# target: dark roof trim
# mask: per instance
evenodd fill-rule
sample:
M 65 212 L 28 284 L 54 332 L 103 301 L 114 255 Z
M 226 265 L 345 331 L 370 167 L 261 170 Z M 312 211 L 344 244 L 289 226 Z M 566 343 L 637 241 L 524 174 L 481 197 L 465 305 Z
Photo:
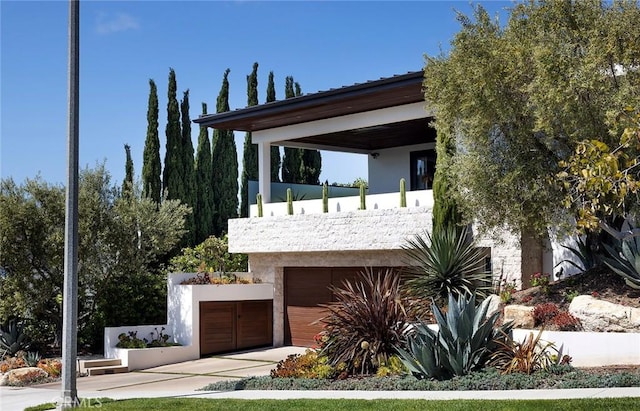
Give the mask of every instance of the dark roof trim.
M 421 84 L 423 77 L 423 70 L 395 76 L 325 91 L 300 96 L 221 113 L 203 115 L 192 121 L 200 125 L 214 128 L 221 123 L 235 122 L 260 116 L 264 117 L 294 110 L 308 109 L 337 102 L 342 100 L 379 92 L 400 87 Z M 253 129 L 244 131 L 257 131 Z

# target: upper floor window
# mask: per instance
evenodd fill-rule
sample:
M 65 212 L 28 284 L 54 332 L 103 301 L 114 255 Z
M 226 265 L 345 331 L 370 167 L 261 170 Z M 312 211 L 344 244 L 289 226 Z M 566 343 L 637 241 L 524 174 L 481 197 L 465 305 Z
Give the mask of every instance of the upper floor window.
M 435 173 L 436 159 L 436 154 L 434 149 L 414 152 L 410 152 L 410 171 L 411 175 L 410 180 L 411 190 L 432 189 L 433 181 Z

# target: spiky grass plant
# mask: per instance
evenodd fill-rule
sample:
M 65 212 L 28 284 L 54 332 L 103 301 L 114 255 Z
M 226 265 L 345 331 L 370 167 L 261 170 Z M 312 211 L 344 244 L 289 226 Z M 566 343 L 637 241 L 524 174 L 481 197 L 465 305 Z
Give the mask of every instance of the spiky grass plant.
M 569 365 L 571 361 L 571 357 L 562 353 L 563 347 L 558 348 L 551 342 L 543 341 L 541 337 L 544 329 L 540 329 L 536 335 L 532 332 L 521 342 L 515 341 L 509 336 L 505 334 L 503 339 L 496 342 L 498 346 L 492 356 L 490 363 L 497 368 L 504 374 L 509 374 L 515 372 L 529 374 L 542 370 L 547 370 L 552 367 L 562 365 Z
M 422 235 L 417 235 L 403 246 L 407 263 L 406 273 L 410 276 L 406 283 L 407 288 L 413 295 L 427 300 L 434 299 L 440 302 L 447 302 L 448 295 L 452 294 L 456 297 L 472 294 L 476 294 L 479 300 L 484 299 L 491 290 L 491 273 L 485 269 L 484 255 L 480 249 L 476 246 L 474 241 L 468 241 L 468 232 L 466 228 L 458 229 L 454 227 L 447 227 L 436 230 L 430 235 L 427 231 Z
M 408 297 L 402 290 L 400 275 L 392 269 L 376 270 L 366 268 L 355 281 L 345 281 L 341 287 L 331 286 L 336 302 L 324 306 L 330 311 L 321 321 L 324 325 L 327 339 L 320 354 L 327 356 L 331 365 L 339 368 L 349 375 L 363 375 L 375 373 L 381 364 L 387 364 L 391 356 L 396 354 L 395 346 L 404 346 L 406 342 L 406 334 L 411 322 L 419 316 L 422 307 Z

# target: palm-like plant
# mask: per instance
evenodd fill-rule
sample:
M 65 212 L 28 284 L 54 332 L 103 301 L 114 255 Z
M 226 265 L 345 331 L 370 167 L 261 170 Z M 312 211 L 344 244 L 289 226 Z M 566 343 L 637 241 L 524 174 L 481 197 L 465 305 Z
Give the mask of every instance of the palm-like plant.
M 585 240 L 580 237 L 576 238 L 576 246 L 574 247 L 563 245 L 561 246 L 571 252 L 579 261 L 581 265 L 569 259 L 565 259 L 556 264 L 554 269 L 564 263 L 566 263 L 578 269 L 582 272 L 587 271 L 597 266 L 599 262 L 600 255 L 592 250 L 591 249 Z
M 375 373 L 378 367 L 389 362 L 389 357 L 396 354 L 395 346 L 404 346 L 410 321 L 414 320 L 418 314 L 421 307 L 402 292 L 400 276 L 395 271 L 388 269 L 375 272 L 367 268 L 355 281 L 345 281 L 342 287 L 331 287 L 337 302 L 324 306 L 329 309 L 329 314 L 320 320 L 325 326 L 325 341 L 321 354 L 327 356 L 332 366 L 338 366 L 349 374 L 368 374 Z
M 447 227 L 436 230 L 431 234 L 417 235 L 403 246 L 408 266 L 406 270 L 410 277 L 405 284 L 411 293 L 417 297 L 442 301 L 446 301 L 450 293 L 458 297 L 470 294 L 476 294 L 480 300 L 485 298 L 491 289 L 491 273 L 485 270 L 484 256 L 481 250 L 477 248 L 474 241 L 468 241 L 467 228 L 459 229 L 452 227 Z

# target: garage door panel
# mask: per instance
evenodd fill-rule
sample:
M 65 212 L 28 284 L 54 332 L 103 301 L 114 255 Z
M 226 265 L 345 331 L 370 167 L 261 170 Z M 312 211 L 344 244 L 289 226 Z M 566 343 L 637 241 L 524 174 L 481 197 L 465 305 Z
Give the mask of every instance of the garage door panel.
M 301 307 L 289 306 L 287 311 L 290 336 L 289 344 L 296 346 L 310 346 L 314 344 L 314 336 L 322 331 L 323 325 L 318 321 L 328 313 L 328 310 L 318 307 Z
M 331 298 L 331 293 L 328 287 L 331 283 L 331 270 L 328 268 L 297 268 L 293 269 L 288 269 L 286 274 L 287 304 L 292 306 L 307 307 L 312 307 L 325 302 Z
M 328 313 L 327 309 L 320 307 L 324 304 L 329 304 L 335 300 L 333 294 L 329 288 L 332 284 L 341 288 L 344 279 L 355 280 L 363 269 L 362 267 L 287 267 L 284 269 L 285 289 L 285 344 L 290 344 L 298 346 L 312 346 L 315 342 L 313 337 L 323 329 L 322 324 L 318 321 Z

